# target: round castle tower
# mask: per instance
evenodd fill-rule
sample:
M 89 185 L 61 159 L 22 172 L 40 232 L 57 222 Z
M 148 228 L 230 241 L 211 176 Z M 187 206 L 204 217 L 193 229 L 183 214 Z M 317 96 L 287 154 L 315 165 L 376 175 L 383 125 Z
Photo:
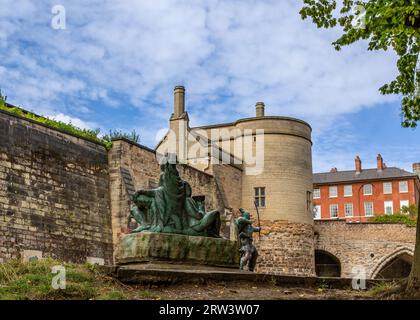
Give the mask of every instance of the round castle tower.
M 254 240 L 260 254 L 258 263 L 257 271 L 264 272 L 299 275 L 315 275 L 312 199 L 313 186 L 312 181 L 312 154 L 311 127 L 306 122 L 293 118 L 274 116 L 264 116 L 264 103 L 256 103 L 256 117 L 238 120 L 234 125 L 241 130 L 250 129 L 254 132 L 258 129 L 264 129 L 264 149 L 257 152 L 264 152 L 264 164 L 263 171 L 256 175 L 249 175 L 244 172 L 242 179 L 242 207 L 249 209 L 255 222 L 257 218 L 257 213 L 253 201 L 257 200 L 262 229 L 261 237 L 255 236 Z

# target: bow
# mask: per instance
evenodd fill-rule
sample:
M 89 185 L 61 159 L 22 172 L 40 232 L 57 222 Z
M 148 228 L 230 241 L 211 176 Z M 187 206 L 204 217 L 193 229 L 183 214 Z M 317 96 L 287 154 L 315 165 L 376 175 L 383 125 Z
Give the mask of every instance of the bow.
M 260 230 L 261 232 L 260 221 L 259 211 L 258 208 L 257 203 L 258 202 L 254 201 L 255 209 L 256 207 L 257 217 L 258 224 L 259 230 L 258 232 L 259 236 L 259 240 L 261 237 Z

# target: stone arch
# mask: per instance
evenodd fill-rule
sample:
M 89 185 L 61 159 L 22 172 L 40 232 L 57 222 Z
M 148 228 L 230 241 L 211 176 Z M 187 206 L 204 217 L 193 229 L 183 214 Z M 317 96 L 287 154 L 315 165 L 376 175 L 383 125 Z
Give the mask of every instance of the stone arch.
M 326 250 L 322 249 L 315 249 L 315 265 L 316 275 L 322 277 L 341 277 L 341 263 L 338 257 L 330 252 Z
M 406 247 L 402 247 L 404 248 L 400 248 L 392 253 L 382 258 L 373 270 L 370 278 L 373 279 L 377 278 L 381 271 L 393 261 L 394 261 L 400 257 L 407 256 L 413 257 L 414 255 L 414 250 L 410 248 Z

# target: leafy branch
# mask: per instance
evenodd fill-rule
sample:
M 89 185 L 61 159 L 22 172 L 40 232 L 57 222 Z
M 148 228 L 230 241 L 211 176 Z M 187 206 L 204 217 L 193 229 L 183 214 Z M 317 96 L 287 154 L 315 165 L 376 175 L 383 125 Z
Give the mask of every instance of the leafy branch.
M 416 0 L 368 0 L 364 1 L 344 0 L 303 0 L 304 5 L 300 12 L 302 19 L 311 18 L 313 23 L 319 28 L 329 28 L 340 27 L 344 34 L 331 44 L 339 51 L 345 46 L 350 45 L 361 40 L 368 40 L 368 50 L 394 50 L 398 56 L 397 66 L 399 73 L 396 78 L 389 83 L 382 86 L 379 90 L 383 95 L 392 94 L 400 95 L 402 99 L 401 104 L 402 126 L 415 128 L 420 120 L 420 62 L 419 58 L 420 48 L 420 2 Z

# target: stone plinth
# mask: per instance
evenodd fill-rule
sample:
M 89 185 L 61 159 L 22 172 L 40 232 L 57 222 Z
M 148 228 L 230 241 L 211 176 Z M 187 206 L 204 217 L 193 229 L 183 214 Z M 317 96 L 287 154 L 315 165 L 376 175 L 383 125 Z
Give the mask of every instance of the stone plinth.
M 239 264 L 239 257 L 238 242 L 217 238 L 181 235 L 177 234 L 153 233 L 142 232 L 125 235 L 121 238 L 116 250 L 115 260 L 118 265 L 125 264 L 155 262 L 161 261 L 164 262 L 188 264 L 238 268 Z

